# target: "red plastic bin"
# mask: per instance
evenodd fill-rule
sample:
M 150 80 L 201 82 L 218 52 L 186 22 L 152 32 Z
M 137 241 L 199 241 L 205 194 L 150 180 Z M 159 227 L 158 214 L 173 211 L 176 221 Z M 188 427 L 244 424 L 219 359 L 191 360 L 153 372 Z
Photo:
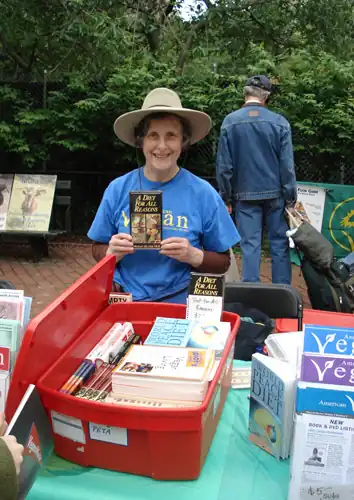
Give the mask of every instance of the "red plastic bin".
M 352 314 L 340 313 L 328 311 L 324 311 L 309 309 L 304 309 L 303 314 L 303 324 L 313 324 L 323 326 L 328 326 L 345 327 L 354 328 L 354 315 Z M 275 328 L 277 332 L 281 333 L 297 331 L 298 327 L 297 324 L 297 320 L 283 318 L 279 319 L 276 319 L 276 324 Z
M 131 321 L 136 332 L 146 338 L 157 316 L 185 318 L 185 305 L 154 303 L 124 303 L 107 305 L 115 263 L 114 257 L 110 256 L 102 260 L 41 313 L 30 322 L 24 337 L 14 370 L 7 400 L 6 415 L 10 419 L 29 383 L 36 384 L 52 423 L 54 418 L 56 433 L 53 429 L 55 453 L 68 460 L 83 466 L 91 466 L 151 477 L 161 480 L 192 480 L 199 476 L 217 427 L 231 381 L 235 337 L 240 324 L 239 315 L 224 312 L 222 320 L 231 322 L 232 331 L 216 374 L 201 405 L 194 408 L 154 408 L 122 407 L 89 401 L 62 394 L 58 390 L 79 365 L 82 359 L 115 321 Z M 64 421 L 64 429 L 72 429 L 74 434 L 58 431 L 57 423 Z

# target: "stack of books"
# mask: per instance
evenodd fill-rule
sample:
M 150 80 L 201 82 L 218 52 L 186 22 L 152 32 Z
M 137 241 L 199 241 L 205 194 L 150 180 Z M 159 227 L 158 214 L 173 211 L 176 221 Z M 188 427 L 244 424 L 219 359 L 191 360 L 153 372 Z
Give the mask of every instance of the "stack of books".
M 354 329 L 339 328 L 305 325 L 304 330 L 304 343 L 301 366 L 301 374 L 298 384 L 296 402 L 295 428 L 292 457 L 289 500 L 312 497 L 311 492 L 322 491 L 322 498 L 342 498 L 348 500 L 354 498 L 353 457 L 354 425 Z
M 215 356 L 215 351 L 211 349 L 199 349 L 179 347 L 151 346 L 147 345 L 134 345 L 128 351 L 117 367 L 112 371 L 112 392 L 109 398 L 116 400 L 141 398 L 159 402 L 163 405 L 165 400 L 169 406 L 184 406 L 186 401 L 197 405 L 202 402 L 207 392 L 210 372 L 213 367 Z

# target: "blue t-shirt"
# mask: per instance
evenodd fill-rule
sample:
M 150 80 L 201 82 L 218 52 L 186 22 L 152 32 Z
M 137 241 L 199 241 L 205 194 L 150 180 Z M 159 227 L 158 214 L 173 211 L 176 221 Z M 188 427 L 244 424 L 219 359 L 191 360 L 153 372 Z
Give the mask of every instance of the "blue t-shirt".
M 130 233 L 129 192 L 139 190 L 162 190 L 163 218 L 163 229 L 162 238 L 177 237 L 187 238 L 192 246 L 209 251 L 224 252 L 240 241 L 240 236 L 220 196 L 208 182 L 182 168 L 172 180 L 165 182 L 152 182 L 145 177 L 142 167 L 140 171 L 141 185 L 139 179 L 139 170 L 137 169 L 112 181 L 106 189 L 102 200 L 88 234 L 92 240 L 107 244 L 112 236 L 119 233 Z M 118 283 L 124 291 L 130 291 L 135 301 L 152 301 L 176 294 L 170 301 L 174 302 L 185 303 L 191 269 L 190 265 L 160 254 L 159 250 L 136 250 L 134 254 L 127 255 L 117 264 L 114 275 L 114 281 Z

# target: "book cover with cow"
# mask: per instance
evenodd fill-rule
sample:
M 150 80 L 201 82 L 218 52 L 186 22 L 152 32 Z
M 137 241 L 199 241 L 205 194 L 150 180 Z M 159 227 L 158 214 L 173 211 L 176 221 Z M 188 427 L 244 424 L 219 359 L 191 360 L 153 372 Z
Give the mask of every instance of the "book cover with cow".
M 0 174 L 0 231 L 5 229 L 8 210 L 10 198 L 12 190 L 13 182 L 14 178 L 14 174 Z
M 53 450 L 53 440 L 51 426 L 45 410 L 35 386 L 30 384 L 9 424 L 6 435 L 14 435 L 19 443 L 24 446 L 23 463 L 22 462 L 19 478 L 19 491 L 17 500 L 21 500 L 25 499 L 43 465 Z
M 33 232 L 47 232 L 49 228 L 57 177 L 56 175 L 15 174 L 6 222 L 6 230 L 10 231 Z

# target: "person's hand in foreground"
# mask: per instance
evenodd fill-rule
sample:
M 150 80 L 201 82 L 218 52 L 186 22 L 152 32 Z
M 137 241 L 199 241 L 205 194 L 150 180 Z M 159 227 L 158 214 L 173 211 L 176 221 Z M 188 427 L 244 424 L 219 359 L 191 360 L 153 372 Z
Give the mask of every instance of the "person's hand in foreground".
M 0 413 L 0 439 L 5 442 L 12 456 L 16 470 L 17 475 L 19 474 L 21 465 L 23 461 L 23 455 L 24 447 L 18 443 L 16 437 L 11 435 L 3 436 L 7 428 L 7 424 L 5 420 L 5 415 L 2 413 Z

